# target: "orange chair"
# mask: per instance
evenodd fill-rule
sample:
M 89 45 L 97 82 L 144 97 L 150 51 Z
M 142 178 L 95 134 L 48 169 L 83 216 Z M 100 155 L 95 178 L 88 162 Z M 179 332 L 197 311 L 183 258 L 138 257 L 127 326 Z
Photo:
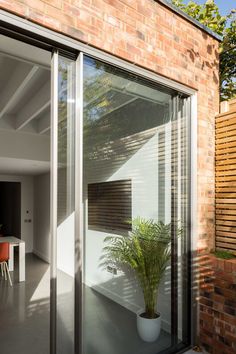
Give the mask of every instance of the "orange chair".
M 8 277 L 9 282 L 12 287 L 12 283 L 10 275 L 8 266 L 9 254 L 9 243 L 7 242 L 3 242 L 1 243 L 0 244 L 0 262 L 2 275 L 4 275 L 6 281 Z

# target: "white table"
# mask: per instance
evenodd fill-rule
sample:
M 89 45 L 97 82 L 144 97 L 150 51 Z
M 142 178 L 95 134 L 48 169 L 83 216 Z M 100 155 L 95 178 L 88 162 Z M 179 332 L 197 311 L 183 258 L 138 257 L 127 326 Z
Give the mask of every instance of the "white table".
M 10 248 L 9 253 L 10 251 L 9 260 L 9 270 L 12 271 L 14 270 L 14 247 L 19 247 L 19 282 L 21 282 L 25 281 L 25 242 L 22 240 L 12 236 L 7 236 L 5 237 L 0 237 L 0 243 L 3 242 L 7 242 L 10 244 Z

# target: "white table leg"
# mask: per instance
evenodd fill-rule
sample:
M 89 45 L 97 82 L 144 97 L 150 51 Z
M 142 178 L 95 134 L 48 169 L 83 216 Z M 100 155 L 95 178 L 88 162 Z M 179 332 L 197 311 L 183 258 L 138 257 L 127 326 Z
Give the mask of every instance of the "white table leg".
M 9 271 L 13 271 L 14 269 L 14 245 L 10 244 L 9 251 L 9 259 L 8 263 L 9 267 Z
M 25 243 L 23 242 L 19 244 L 19 282 L 25 281 Z

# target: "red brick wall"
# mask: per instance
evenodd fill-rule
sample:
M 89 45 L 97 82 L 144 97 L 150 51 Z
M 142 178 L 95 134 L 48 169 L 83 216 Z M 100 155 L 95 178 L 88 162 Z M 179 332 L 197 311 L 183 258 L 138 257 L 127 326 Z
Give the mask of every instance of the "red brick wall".
M 203 256 L 201 259 L 201 267 L 202 279 L 200 295 L 200 340 L 202 345 L 209 353 L 216 354 L 231 354 L 236 353 L 236 260 L 227 260 L 217 259 L 212 256 Z
M 218 111 L 218 42 L 208 34 L 154 0 L 0 0 L 0 8 L 13 12 L 27 19 L 77 39 L 160 74 L 194 88 L 198 90 L 198 220 L 197 218 L 199 247 L 213 248 L 214 244 L 214 128 L 215 115 Z

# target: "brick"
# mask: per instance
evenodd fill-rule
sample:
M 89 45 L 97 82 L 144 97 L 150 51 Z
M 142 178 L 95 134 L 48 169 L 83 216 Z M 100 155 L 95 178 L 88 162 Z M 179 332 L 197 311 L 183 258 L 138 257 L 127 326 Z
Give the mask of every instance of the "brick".
M 63 1 L 61 0 L 43 0 L 44 3 L 50 4 L 50 5 L 55 7 L 59 9 L 61 9 L 63 4 Z M 30 0 L 30 1 L 32 5 L 32 1 Z M 37 2 L 39 2 L 38 0 Z
M 213 273 L 211 277 L 214 284 L 213 291 L 210 293 L 204 289 L 200 291 L 200 338 L 202 346 L 210 353 L 217 354 L 230 354 L 236 351 L 236 296 L 235 277 L 228 271 L 232 268 L 226 264 L 230 263 L 232 262 L 219 260 L 213 257 L 210 257 L 211 263 L 210 261 L 211 267 L 207 261 L 207 257 L 205 255 L 204 262 L 209 265 L 203 269 L 203 273 L 205 272 L 205 277 L 209 277 L 211 270 Z M 208 306 L 210 305 L 209 301 L 212 301 L 212 307 Z
M 212 307 L 213 305 L 213 301 L 210 300 L 206 298 L 202 297 L 200 299 L 200 303 L 206 305 L 204 306 Z
M 232 272 L 236 272 L 236 260 L 232 261 L 231 260 L 232 268 Z
M 225 302 L 225 297 L 221 295 L 214 293 L 212 295 L 212 299 L 215 303 L 216 302 L 224 304 Z
M 226 261 L 225 264 L 225 270 L 226 272 L 230 272 L 231 274 L 232 270 L 232 266 L 231 262 Z
M 231 325 L 227 323 L 225 323 L 225 329 L 226 333 L 231 333 L 235 335 L 236 335 L 236 326 Z
M 223 312 L 231 315 L 234 316 L 236 315 L 236 309 L 230 306 L 224 306 L 223 308 Z

